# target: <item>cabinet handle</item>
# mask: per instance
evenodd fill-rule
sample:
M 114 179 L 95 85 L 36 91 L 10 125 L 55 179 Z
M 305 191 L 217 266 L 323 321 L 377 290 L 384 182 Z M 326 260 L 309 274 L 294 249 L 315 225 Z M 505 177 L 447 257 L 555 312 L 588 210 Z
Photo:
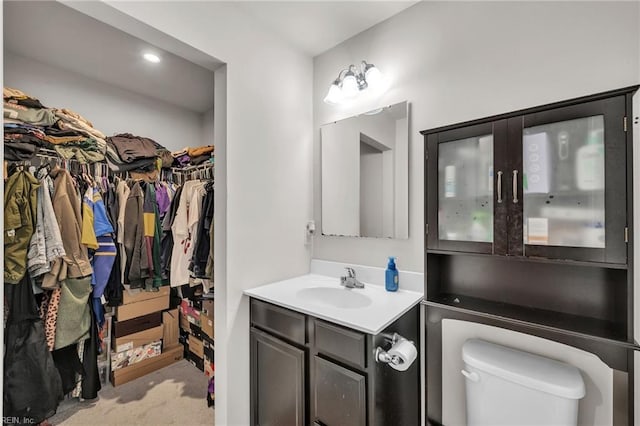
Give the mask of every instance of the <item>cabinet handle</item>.
M 502 177 L 503 173 L 502 171 L 498 171 L 497 174 L 497 201 L 498 203 L 502 203 Z
M 518 181 L 517 183 L 518 170 L 513 170 L 513 180 L 512 184 L 513 188 L 513 203 L 516 204 L 518 203 L 518 185 L 517 187 Z

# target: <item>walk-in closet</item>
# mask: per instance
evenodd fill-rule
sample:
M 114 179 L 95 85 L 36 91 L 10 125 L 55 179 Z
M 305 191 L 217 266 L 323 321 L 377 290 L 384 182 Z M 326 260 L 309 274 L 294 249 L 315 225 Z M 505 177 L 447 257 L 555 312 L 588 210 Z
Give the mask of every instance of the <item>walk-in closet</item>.
M 3 6 L 4 32 L 4 337 L 4 416 L 10 423 L 52 425 L 91 424 L 213 424 L 215 406 L 214 271 L 214 222 L 216 183 L 216 110 L 227 106 L 214 104 L 214 71 L 225 64 L 191 48 L 177 44 L 167 50 L 137 36 L 136 29 L 115 28 L 59 2 L 6 2 Z

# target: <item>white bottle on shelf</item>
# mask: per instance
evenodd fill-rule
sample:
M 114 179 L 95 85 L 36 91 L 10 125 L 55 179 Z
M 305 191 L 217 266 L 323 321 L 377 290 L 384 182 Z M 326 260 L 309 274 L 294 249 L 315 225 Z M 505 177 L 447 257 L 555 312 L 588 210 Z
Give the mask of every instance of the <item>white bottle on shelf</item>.
M 604 189 L 604 184 L 605 178 L 603 129 L 589 130 L 587 140 L 587 144 L 578 149 L 576 155 L 576 185 L 578 189 L 586 191 L 591 191 Z
M 456 196 L 456 169 L 454 165 L 449 165 L 445 167 L 444 174 L 444 198 L 452 198 Z

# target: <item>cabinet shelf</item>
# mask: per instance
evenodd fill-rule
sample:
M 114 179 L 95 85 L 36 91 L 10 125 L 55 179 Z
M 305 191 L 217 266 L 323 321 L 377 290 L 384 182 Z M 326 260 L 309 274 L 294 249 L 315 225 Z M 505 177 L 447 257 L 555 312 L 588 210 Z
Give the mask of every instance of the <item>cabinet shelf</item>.
M 598 190 L 588 190 L 570 189 L 565 190 L 558 190 L 552 191 L 548 193 L 530 193 L 525 191 L 523 195 L 526 197 L 551 198 L 552 196 L 552 199 L 564 197 L 592 197 L 595 195 L 600 195 L 604 193 L 604 189 Z
M 628 264 L 621 264 L 600 262 L 588 261 L 580 261 L 564 259 L 552 259 L 540 257 L 510 256 L 500 256 L 500 259 L 510 262 L 537 263 L 556 265 L 579 266 L 584 266 L 598 268 L 603 268 L 621 270 L 628 270 Z M 475 257 L 490 259 L 495 258 L 496 255 L 491 254 L 475 253 L 460 251 L 433 249 L 426 249 L 427 254 L 455 255 Z
M 457 201 L 471 201 L 476 200 L 481 201 L 485 201 L 489 200 L 493 198 L 493 194 L 490 194 L 486 195 L 469 195 L 465 196 L 447 197 L 443 197 L 439 198 L 439 202 L 442 203 Z
M 428 299 L 423 303 L 429 306 L 433 306 L 499 320 L 509 324 L 518 324 L 568 335 L 597 340 L 639 351 L 640 345 L 627 341 L 626 332 L 622 326 L 613 322 L 604 320 L 515 305 L 491 301 L 465 296 L 444 293 Z

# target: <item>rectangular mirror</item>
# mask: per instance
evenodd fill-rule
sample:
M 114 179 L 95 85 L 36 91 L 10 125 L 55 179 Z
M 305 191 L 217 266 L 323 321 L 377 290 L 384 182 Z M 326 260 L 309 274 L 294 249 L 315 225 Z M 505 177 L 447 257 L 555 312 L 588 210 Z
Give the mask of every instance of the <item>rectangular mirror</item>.
M 321 126 L 321 194 L 322 234 L 328 235 L 407 239 L 408 234 L 408 104 L 406 101 Z

